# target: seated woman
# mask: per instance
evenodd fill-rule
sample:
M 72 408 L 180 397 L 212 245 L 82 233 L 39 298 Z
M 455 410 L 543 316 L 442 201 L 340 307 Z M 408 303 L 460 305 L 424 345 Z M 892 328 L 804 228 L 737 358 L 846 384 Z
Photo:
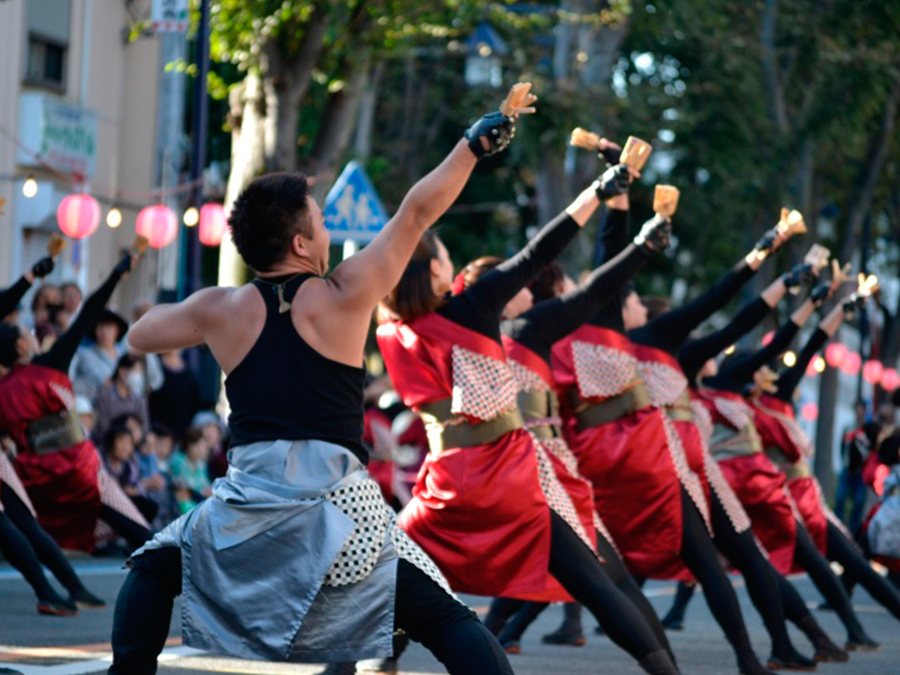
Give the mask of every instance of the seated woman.
M 211 495 L 211 484 L 208 473 L 207 463 L 209 456 L 210 448 L 202 429 L 195 427 L 190 427 L 185 434 L 182 452 L 175 453 L 171 458 L 170 467 L 177 501 L 181 514 L 186 513 L 199 503 Z

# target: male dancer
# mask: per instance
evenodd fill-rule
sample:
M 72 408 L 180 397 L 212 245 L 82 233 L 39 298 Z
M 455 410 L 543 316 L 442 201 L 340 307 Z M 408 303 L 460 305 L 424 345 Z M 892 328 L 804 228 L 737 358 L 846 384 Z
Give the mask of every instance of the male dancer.
M 114 662 L 109 673 L 152 674 L 167 636 L 173 598 L 184 589 L 183 610 L 184 639 L 187 645 L 248 658 L 309 662 L 352 660 L 390 655 L 395 626 L 426 645 L 452 673 L 512 673 L 500 646 L 467 608 L 455 599 L 431 560 L 396 527 L 394 516 L 365 470 L 366 453 L 363 447 L 363 353 L 373 308 L 398 281 L 420 237 L 457 198 L 479 158 L 503 150 L 514 134 L 513 120 L 496 112 L 480 119 L 439 167 L 416 184 L 381 233 L 361 252 L 339 265 L 327 279 L 329 238 L 320 209 L 309 194 L 303 175 L 275 174 L 256 179 L 238 198 L 228 219 L 236 248 L 259 278 L 243 287 L 203 289 L 180 304 L 152 308 L 131 330 L 131 346 L 151 353 L 206 343 L 227 376 L 226 390 L 231 406 L 231 469 L 214 487 L 214 496 L 171 525 L 132 558 L 133 568 L 119 595 L 113 632 Z

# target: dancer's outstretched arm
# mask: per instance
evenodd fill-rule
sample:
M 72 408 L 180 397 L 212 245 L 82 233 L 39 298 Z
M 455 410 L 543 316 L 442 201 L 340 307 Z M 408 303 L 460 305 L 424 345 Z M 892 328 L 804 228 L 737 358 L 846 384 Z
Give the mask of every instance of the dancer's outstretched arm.
M 517 319 L 511 321 L 507 331 L 510 336 L 518 340 L 549 361 L 550 351 L 553 344 L 578 328 L 620 292 L 623 286 L 645 263 L 653 253 L 663 250 L 668 246 L 670 223 L 659 215 L 644 224 L 639 236 L 620 253 L 593 271 L 583 284 L 563 295 L 537 304 L 530 310 Z
M 4 290 L 0 291 L 0 321 L 13 312 L 18 307 L 19 303 L 34 282 L 36 278 L 42 278 L 54 270 L 54 261 L 52 257 L 48 256 L 40 260 L 13 285 Z

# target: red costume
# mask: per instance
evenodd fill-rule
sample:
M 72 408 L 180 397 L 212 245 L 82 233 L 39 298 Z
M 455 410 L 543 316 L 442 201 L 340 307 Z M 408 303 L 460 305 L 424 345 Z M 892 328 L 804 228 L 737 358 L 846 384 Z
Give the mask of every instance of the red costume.
M 94 546 L 94 530 L 101 504 L 97 475 L 100 465 L 95 446 L 88 440 L 80 440 L 55 451 L 35 451 L 49 422 L 54 434 L 62 429 L 76 437 L 75 398 L 69 378 L 60 371 L 35 364 L 14 366 L 9 374 L 0 380 L 0 427 L 6 430 L 19 449 L 14 465 L 37 511 L 39 524 L 52 535 L 62 548 L 92 551 Z
M 688 470 L 678 436 L 661 411 L 651 405 L 639 374 L 633 346 L 627 337 L 614 330 L 586 324 L 553 346 L 552 374 L 559 398 L 565 439 L 578 461 L 579 473 L 592 481 L 596 511 L 602 516 L 629 569 L 637 576 L 671 578 L 686 573 L 681 559 L 682 523 L 679 471 Z M 624 397 L 632 397 L 633 409 L 622 407 L 622 414 L 605 423 L 594 425 L 581 424 L 585 414 L 603 405 L 616 406 Z M 646 402 L 636 395 L 643 391 Z
M 547 363 L 524 345 L 504 335 L 502 339 L 512 372 L 520 388 L 519 405 L 536 446 L 542 477 L 547 469 L 552 469 L 554 481 L 542 481 L 542 487 L 552 508 L 567 520 L 574 530 L 592 550 L 596 550 L 596 531 L 603 533 L 612 543 L 612 539 L 594 508 L 593 490 L 590 482 L 578 473 L 577 460 L 564 439 L 558 435 L 561 428 L 561 419 L 558 415 L 558 401 L 553 390 L 552 371 Z M 568 498 L 554 503 L 553 496 L 557 483 L 565 490 Z
M 814 453 L 814 447 L 795 419 L 793 406 L 773 396 L 763 395 L 754 404 L 755 423 L 760 435 L 766 453 L 787 478 L 787 484 L 796 509 L 817 548 L 825 555 L 827 546 L 827 525 L 828 521 L 840 523 L 824 502 L 819 484 L 812 472 L 809 463 Z
M 780 573 L 786 574 L 796 570 L 793 562 L 796 539 L 797 521 L 786 486 L 786 478 L 764 453 L 754 422 L 754 411 L 739 394 L 720 390 L 702 389 L 697 392 L 697 397 L 704 405 L 712 425 L 709 432 L 711 454 L 751 520 L 754 533 L 769 554 L 770 561 Z
M 441 426 L 469 425 L 476 431 L 479 425 L 516 412 L 517 387 L 500 343 L 432 312 L 408 322 L 394 321 L 378 327 L 377 336 L 381 352 L 396 388 L 406 405 L 426 414 L 432 404 L 449 403 L 452 419 L 430 424 L 429 433 L 432 449 L 422 466 L 411 501 L 399 516 L 399 525 L 430 555 L 456 591 L 483 595 L 530 599 L 558 587 L 548 574 L 550 543 L 550 511 L 538 478 L 538 464 L 531 436 L 524 428 L 511 429 L 490 442 L 464 447 L 441 447 Z

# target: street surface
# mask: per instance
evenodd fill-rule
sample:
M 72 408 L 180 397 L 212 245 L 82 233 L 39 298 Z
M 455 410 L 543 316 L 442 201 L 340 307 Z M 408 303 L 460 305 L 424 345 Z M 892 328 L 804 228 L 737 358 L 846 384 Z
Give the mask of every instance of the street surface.
M 109 640 L 114 600 L 125 575 L 118 560 L 76 559 L 75 566 L 89 588 L 110 603 L 104 610 L 84 611 L 76 618 L 39 617 L 31 590 L 10 566 L 0 563 L 0 668 L 11 668 L 27 675 L 79 675 L 104 672 L 110 661 Z M 559 607 L 552 607 L 543 614 L 524 637 L 522 654 L 509 657 L 517 675 L 548 675 L 552 673 L 603 673 L 615 675 L 636 675 L 641 672 L 625 653 L 613 646 L 607 638 L 593 634 L 594 620 L 585 614 L 588 644 L 581 648 L 545 646 L 539 638 L 557 627 L 563 613 Z M 689 608 L 685 631 L 668 633 L 684 675 L 723 675 L 737 673 L 732 654 L 699 592 Z M 825 675 L 895 675 L 900 673 L 900 625 L 860 589 L 854 597 L 854 603 L 868 632 L 883 645 L 879 652 L 852 655 L 850 663 L 822 665 L 817 671 Z M 177 610 L 172 626 L 170 643 L 161 660 L 160 675 L 198 675 L 202 673 L 265 673 L 275 675 L 310 675 L 321 671 L 321 667 L 249 662 L 203 655 L 180 644 Z M 412 645 L 401 661 L 402 674 L 411 675 L 447 672 L 419 645 Z M 757 653 L 762 657 L 768 656 L 768 641 L 759 617 L 752 608 L 743 586 L 737 578 L 738 593 Z M 663 614 L 671 602 L 674 584 L 651 582 L 646 588 L 657 611 Z M 844 634 L 834 613 L 814 610 L 816 616 L 835 641 L 842 641 Z M 794 580 L 806 600 L 814 607 L 820 599 L 805 576 Z M 468 596 L 463 598 L 481 614 L 485 611 L 489 600 Z M 801 634 L 792 629 L 796 645 L 804 654 L 812 651 Z

